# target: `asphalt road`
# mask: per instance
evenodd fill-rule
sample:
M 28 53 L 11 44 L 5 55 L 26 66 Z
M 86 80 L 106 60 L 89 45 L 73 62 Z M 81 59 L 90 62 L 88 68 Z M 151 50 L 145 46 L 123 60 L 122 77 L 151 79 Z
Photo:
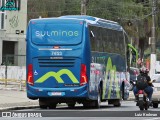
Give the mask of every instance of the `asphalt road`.
M 25 117 L 22 119 L 27 120 L 54 120 L 52 119 L 61 120 L 74 120 L 72 119 L 81 120 L 122 120 L 160 120 L 160 107 L 155 109 L 156 108 L 149 108 L 149 110 L 145 111 L 140 111 L 138 107 L 135 105 L 136 103 L 132 101 L 123 101 L 121 107 L 115 107 L 106 103 L 104 103 L 102 104 L 100 109 L 84 109 L 82 105 L 75 105 L 77 106 L 73 109 L 69 109 L 67 106 L 58 106 L 58 108 L 54 109 L 48 109 L 44 110 L 39 108 L 31 109 L 27 109 L 21 110 L 11 111 L 11 114 L 15 116 L 19 113 L 23 116 L 29 116 L 31 117 L 29 118 Z M 11 120 L 9 119 L 17 120 L 17 118 L 3 118 L 3 120 Z M 30 116 L 38 115 L 37 116 L 37 118 L 33 118 Z M 0 119 L 1 120 L 1 117 Z
M 101 107 L 98 109 L 84 109 L 82 104 L 77 104 L 74 109 L 71 109 L 66 106 L 59 106 L 55 109 L 46 109 L 46 110 L 38 108 L 33 109 L 29 109 L 23 110 L 21 111 L 140 111 L 139 107 L 137 105 L 136 107 L 136 102 L 132 101 L 122 101 L 121 106 L 122 107 L 115 107 L 112 105 L 108 105 L 108 103 L 106 102 L 101 103 Z M 160 106 L 159 104 L 159 108 L 155 108 L 151 107 L 147 110 L 149 111 L 160 111 Z M 22 110 L 17 110 L 20 111 Z

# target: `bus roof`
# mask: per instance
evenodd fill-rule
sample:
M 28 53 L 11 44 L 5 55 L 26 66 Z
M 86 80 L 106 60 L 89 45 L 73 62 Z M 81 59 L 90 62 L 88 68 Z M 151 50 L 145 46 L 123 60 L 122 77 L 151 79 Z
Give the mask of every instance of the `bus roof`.
M 122 26 L 121 26 L 116 22 L 109 20 L 103 19 L 96 17 L 84 15 L 69 15 L 65 16 L 58 17 L 60 18 L 71 19 L 80 19 L 85 21 L 89 24 L 92 25 L 96 25 L 107 28 L 111 29 L 115 29 L 121 31 L 123 30 Z
M 68 15 L 64 16 L 50 18 L 47 18 L 33 19 L 30 21 L 41 21 L 46 20 L 44 21 L 55 19 L 68 19 L 81 20 L 85 21 L 89 24 L 92 25 L 106 28 L 120 31 L 124 31 L 123 30 L 122 26 L 121 26 L 116 22 L 108 20 L 103 19 L 96 17 L 84 15 Z

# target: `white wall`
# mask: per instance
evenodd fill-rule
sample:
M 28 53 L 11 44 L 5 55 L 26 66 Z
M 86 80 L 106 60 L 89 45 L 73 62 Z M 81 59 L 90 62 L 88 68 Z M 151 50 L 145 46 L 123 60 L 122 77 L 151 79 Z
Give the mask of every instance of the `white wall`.
M 21 66 L 7 66 L 7 79 L 16 80 L 26 80 L 26 67 L 25 66 L 19 67 Z M 5 70 L 6 66 L 0 66 L 0 79 L 5 79 Z
M 6 23 L 6 33 L 9 34 L 15 34 L 15 31 L 18 30 L 24 30 L 24 33 L 26 33 L 27 19 L 27 0 L 21 0 L 21 7 L 20 11 L 6 11 L 6 16 L 7 14 L 6 19 L 7 17 L 6 21 L 7 25 Z
M 156 72 L 160 72 L 160 61 L 156 61 Z
M 2 49 L 3 43 L 1 37 L 0 40 L 0 66 L 2 62 Z

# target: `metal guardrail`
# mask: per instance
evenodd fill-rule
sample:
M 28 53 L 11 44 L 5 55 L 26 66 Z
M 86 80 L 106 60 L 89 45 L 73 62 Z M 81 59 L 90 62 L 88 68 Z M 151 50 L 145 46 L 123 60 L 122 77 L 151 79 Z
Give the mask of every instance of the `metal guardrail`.
M 10 79 L 0 79 L 0 83 L 1 87 L 6 88 L 13 88 L 21 91 L 26 89 L 26 80 L 22 80 Z
M 24 79 L 24 72 L 20 73 L 18 72 L 20 68 L 20 72 L 21 71 L 23 70 L 21 68 L 25 66 L 26 64 L 26 56 L 24 55 L 19 55 L 7 54 L 3 56 L 1 65 L 3 66 L 3 73 L 1 70 L 2 74 L 1 72 L 0 84 L 0 88 L 12 88 L 21 90 L 25 89 L 26 85 L 26 80 L 22 80 Z M 19 68 L 16 69 L 16 70 L 13 68 L 17 66 L 21 67 Z M 20 74 L 19 76 L 15 76 L 18 74 Z M 12 76 L 13 73 L 13 78 Z

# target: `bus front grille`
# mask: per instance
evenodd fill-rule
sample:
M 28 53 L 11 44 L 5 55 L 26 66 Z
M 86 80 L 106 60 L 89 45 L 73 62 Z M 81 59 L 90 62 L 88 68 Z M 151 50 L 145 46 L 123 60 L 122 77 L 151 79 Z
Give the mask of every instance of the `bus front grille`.
M 39 67 L 74 67 L 75 61 L 75 59 L 73 58 L 66 58 L 60 59 L 46 58 L 38 58 Z

